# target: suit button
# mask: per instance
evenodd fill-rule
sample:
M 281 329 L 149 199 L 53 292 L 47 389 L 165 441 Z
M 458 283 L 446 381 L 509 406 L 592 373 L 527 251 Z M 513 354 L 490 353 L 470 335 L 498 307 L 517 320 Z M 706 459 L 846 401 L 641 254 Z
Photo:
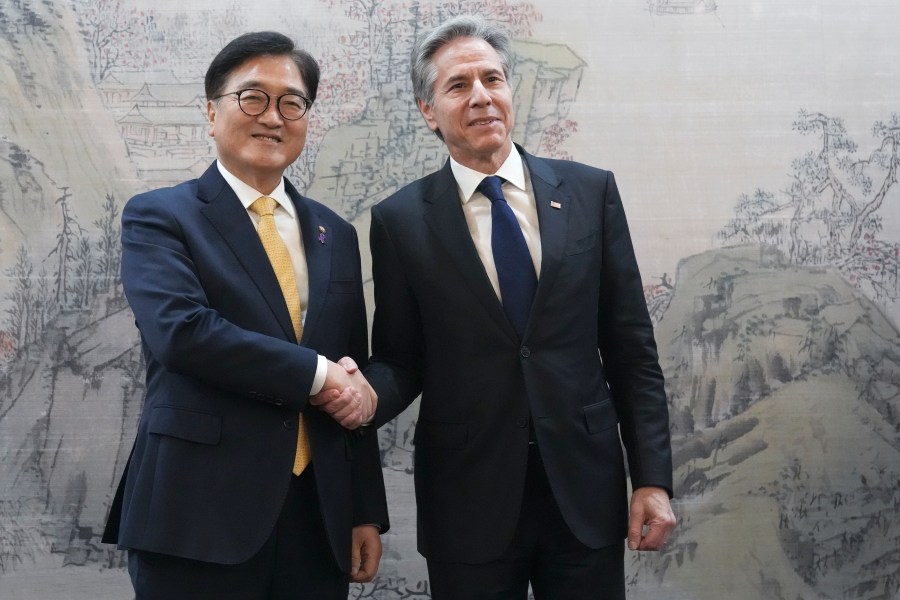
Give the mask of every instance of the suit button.
M 284 400 L 280 398 L 278 398 L 273 401 L 273 403 L 274 405 L 279 406 L 283 406 L 284 404 Z
M 528 419 L 523 417 L 518 419 L 517 422 L 518 427 L 523 428 L 525 428 L 528 424 Z
M 522 346 L 520 350 L 520 356 L 523 358 L 527 358 L 531 355 L 530 349 L 526 346 Z
M 298 421 L 297 419 L 287 419 L 283 421 L 283 425 L 285 429 L 289 430 L 293 430 L 296 426 Z

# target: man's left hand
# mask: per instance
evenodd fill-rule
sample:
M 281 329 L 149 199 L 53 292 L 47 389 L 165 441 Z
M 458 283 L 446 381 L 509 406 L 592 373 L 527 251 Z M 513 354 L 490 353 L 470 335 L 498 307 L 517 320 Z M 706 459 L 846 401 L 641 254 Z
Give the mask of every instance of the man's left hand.
M 351 560 L 351 581 L 359 583 L 371 582 L 377 573 L 380 559 L 382 554 L 382 545 L 378 528 L 372 525 L 362 525 L 353 528 L 352 535 Z
M 676 523 L 676 519 L 670 504 L 668 494 L 663 488 L 647 486 L 638 488 L 633 492 L 631 500 L 628 533 L 628 546 L 629 550 L 650 551 L 656 551 L 663 548 Z M 648 529 L 644 533 L 644 525 Z

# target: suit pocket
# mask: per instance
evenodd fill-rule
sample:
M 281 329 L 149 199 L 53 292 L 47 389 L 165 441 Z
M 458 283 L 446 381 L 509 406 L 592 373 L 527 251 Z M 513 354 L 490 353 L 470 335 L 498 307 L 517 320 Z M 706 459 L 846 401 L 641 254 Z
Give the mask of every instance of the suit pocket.
M 159 406 L 154 409 L 148 424 L 148 432 L 152 434 L 163 435 L 201 444 L 214 445 L 219 443 L 221 432 L 221 420 L 219 416 L 167 406 Z
M 586 427 L 589 434 L 596 434 L 607 430 L 617 425 L 618 421 L 616 411 L 611 399 L 608 398 L 604 400 L 587 406 L 583 408 Z
M 598 235 L 598 231 L 595 230 L 587 235 L 574 240 L 567 245 L 566 250 L 566 255 L 574 255 L 586 252 L 594 248 L 597 242 Z

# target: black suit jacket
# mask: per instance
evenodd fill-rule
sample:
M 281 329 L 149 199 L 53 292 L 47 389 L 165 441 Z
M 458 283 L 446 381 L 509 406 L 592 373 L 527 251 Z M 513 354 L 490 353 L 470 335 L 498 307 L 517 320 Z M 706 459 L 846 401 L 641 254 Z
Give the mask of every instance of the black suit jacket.
M 359 436 L 345 430 L 329 416 L 307 404 L 319 353 L 334 361 L 347 354 L 363 365 L 368 352 L 367 329 L 357 236 L 353 227 L 324 206 L 300 195 L 288 182 L 286 188 L 297 209 L 309 273 L 309 303 L 302 339 L 298 345 L 278 281 L 246 210 L 213 164 L 200 179 L 136 196 L 127 203 L 122 218 L 122 281 L 139 329 L 147 368 L 146 393 L 134 448 L 111 510 L 104 540 L 124 547 L 231 565 L 252 558 L 272 532 L 288 488 L 296 443 L 297 412 L 304 411 L 323 519 L 338 565 L 349 571 L 351 526 L 367 523 L 389 524 L 376 435 Z M 325 243 L 319 242 L 320 225 L 325 231 Z
M 495 559 L 505 550 L 514 532 L 523 491 L 528 451 L 530 419 L 556 500 L 569 527 L 584 544 L 596 548 L 621 541 L 627 530 L 626 482 L 622 448 L 624 442 L 633 486 L 673 487 L 667 403 L 650 320 L 621 200 L 612 173 L 572 162 L 535 158 L 516 146 L 526 161 L 536 200 L 543 256 L 539 283 L 524 338 L 519 340 L 489 281 L 469 233 L 450 165 L 404 188 L 372 209 L 371 241 L 376 307 L 373 325 L 373 355 L 366 373 L 379 395 L 377 423 L 395 418 L 421 392 L 420 410 L 415 435 L 415 473 L 419 549 L 426 557 L 444 561 L 482 562 Z

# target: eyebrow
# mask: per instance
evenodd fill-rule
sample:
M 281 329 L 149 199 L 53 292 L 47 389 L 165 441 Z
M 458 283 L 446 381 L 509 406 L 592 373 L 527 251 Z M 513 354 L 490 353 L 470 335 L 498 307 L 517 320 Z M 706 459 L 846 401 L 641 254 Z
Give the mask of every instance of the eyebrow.
M 444 83 L 445 86 L 455 84 L 453 83 L 466 81 L 470 78 L 464 75 L 455 75 L 448 78 Z
M 258 80 L 249 80 L 236 84 L 238 89 L 261 89 L 265 91 L 263 83 Z M 309 95 L 304 90 L 290 86 L 287 86 L 285 94 L 296 94 L 306 97 Z
M 450 85 L 461 81 L 465 81 L 469 79 L 468 74 L 459 74 L 449 77 L 444 83 L 444 85 Z M 494 68 L 490 68 L 478 73 L 479 78 L 495 75 L 499 75 L 503 76 L 503 71 L 500 69 Z

